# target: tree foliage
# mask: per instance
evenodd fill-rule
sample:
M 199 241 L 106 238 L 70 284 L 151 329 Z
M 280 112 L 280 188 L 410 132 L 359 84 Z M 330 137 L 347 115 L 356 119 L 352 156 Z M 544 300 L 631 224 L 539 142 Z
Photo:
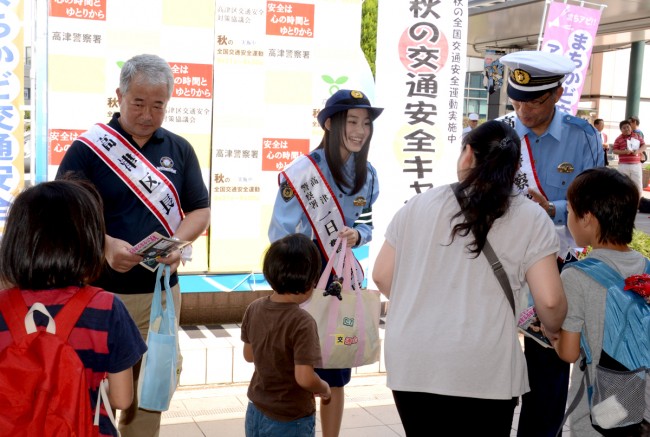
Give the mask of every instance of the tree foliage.
M 364 0 L 362 7 L 361 38 L 361 48 L 370 66 L 374 78 L 375 75 L 375 63 L 376 55 L 377 33 L 378 4 L 378 0 Z

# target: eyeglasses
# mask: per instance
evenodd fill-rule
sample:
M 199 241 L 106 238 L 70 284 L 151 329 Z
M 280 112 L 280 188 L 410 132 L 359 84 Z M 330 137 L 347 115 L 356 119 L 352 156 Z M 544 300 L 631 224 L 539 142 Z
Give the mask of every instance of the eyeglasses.
M 515 104 L 520 106 L 525 105 L 533 109 L 537 109 L 541 107 L 552 95 L 554 93 L 548 93 L 545 99 L 536 99 L 528 101 L 519 101 L 514 99 L 510 99 L 514 107 Z

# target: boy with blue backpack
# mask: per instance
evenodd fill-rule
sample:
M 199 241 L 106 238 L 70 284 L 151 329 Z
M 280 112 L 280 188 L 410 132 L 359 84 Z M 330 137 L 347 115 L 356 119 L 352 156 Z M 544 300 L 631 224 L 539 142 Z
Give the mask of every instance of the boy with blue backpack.
M 612 169 L 602 167 L 584 171 L 572 182 L 567 191 L 568 209 L 568 227 L 579 247 L 592 247 L 589 255 L 583 260 L 570 264 L 562 271 L 561 276 L 568 303 L 568 313 L 558 340 L 553 343 L 557 353 L 566 362 L 575 363 L 572 371 L 568 411 L 572 436 L 592 436 L 609 435 L 642 436 L 649 435 L 650 383 L 646 384 L 650 362 L 650 306 L 643 296 L 628 288 L 633 284 L 650 286 L 650 277 L 641 276 L 650 272 L 650 264 L 644 256 L 630 248 L 640 192 L 628 177 Z

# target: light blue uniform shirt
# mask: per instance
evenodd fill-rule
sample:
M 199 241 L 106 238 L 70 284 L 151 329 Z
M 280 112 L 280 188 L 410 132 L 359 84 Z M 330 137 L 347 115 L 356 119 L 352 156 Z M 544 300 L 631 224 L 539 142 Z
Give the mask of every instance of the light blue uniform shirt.
M 371 207 L 379 195 L 379 186 L 376 171 L 368 161 L 367 165 L 368 173 L 365 184 L 359 192 L 354 194 L 348 194 L 351 188 L 343 187 L 338 187 L 333 178 L 328 166 L 322 149 L 317 149 L 309 153 L 318 165 L 324 177 L 335 195 L 344 215 L 345 225 L 358 231 L 360 235 L 358 246 L 364 245 L 371 241 L 373 227 L 371 219 L 368 223 L 356 223 L 360 218 L 365 210 L 364 216 L 371 217 L 365 213 L 371 211 Z M 312 239 L 316 238 L 309 221 L 295 195 L 289 200 L 284 199 L 280 189 L 278 191 L 268 232 L 269 240 L 273 242 L 289 234 L 298 232 L 306 235 Z M 343 172 L 346 181 L 350 181 L 351 186 L 354 179 L 354 166 L 356 154 L 352 153 L 344 165 Z M 354 200 L 359 197 L 363 197 L 366 202 L 366 206 L 354 206 Z M 281 176 L 280 185 L 286 180 Z M 297 159 L 307 159 L 305 156 Z
M 539 182 L 549 201 L 554 203 L 556 211 L 553 221 L 557 225 L 567 225 L 567 213 L 566 194 L 569 184 L 584 170 L 604 165 L 604 157 L 602 151 L 602 140 L 596 129 L 585 120 L 571 115 L 556 108 L 554 116 L 547 130 L 541 136 L 537 136 L 533 131 L 526 127 L 515 116 L 515 129 L 522 139 L 522 148 L 526 146 L 522 138 L 527 135 L 531 149 L 532 157 Z M 569 173 L 561 173 L 558 168 L 562 163 L 567 163 L 573 166 L 573 171 Z

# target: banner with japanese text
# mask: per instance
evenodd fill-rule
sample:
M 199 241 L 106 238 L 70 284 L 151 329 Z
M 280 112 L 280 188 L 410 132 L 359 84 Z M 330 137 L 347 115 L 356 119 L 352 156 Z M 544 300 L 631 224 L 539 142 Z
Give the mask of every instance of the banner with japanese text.
M 95 123 L 109 121 L 114 112 L 119 111 L 116 93 L 122 64 L 132 56 L 144 53 L 154 53 L 168 61 L 173 71 L 175 83 L 173 96 L 168 104 L 164 127 L 188 140 L 193 146 L 201 163 L 204 180 L 209 184 L 212 113 L 214 26 L 214 0 L 186 0 L 182 2 L 167 0 L 155 3 L 155 7 L 149 2 L 135 2 L 128 0 L 96 0 L 92 2 L 72 2 L 64 0 L 49 0 L 47 31 L 48 68 L 47 73 L 47 126 L 48 178 L 53 179 L 64 154 L 71 143 Z M 194 242 L 193 261 L 186 264 L 180 271 L 206 271 L 208 267 L 208 233 Z M 47 7 L 47 3 L 38 1 L 37 7 Z
M 563 84 L 564 92 L 558 104 L 561 109 L 574 115 L 577 113 L 581 95 L 588 69 L 594 42 L 598 28 L 602 10 L 588 7 L 558 2 L 552 2 L 549 7 L 541 50 L 548 52 L 560 54 L 572 60 L 577 68 L 569 75 Z
M 3 75 L 0 81 L 0 136 L 2 140 L 2 147 L 0 151 L 0 235 L 4 229 L 9 206 L 24 184 L 24 69 L 25 61 L 24 57 L 23 0 L 5 0 L 0 3 L 0 67 Z
M 370 252 L 375 255 L 381 246 L 385 229 L 395 212 L 410 198 L 431 188 L 456 181 L 456 163 L 459 155 L 463 118 L 463 98 L 466 70 L 466 48 L 468 15 L 466 2 L 405 2 L 390 0 L 380 0 L 377 35 L 376 84 L 377 104 L 386 108 L 376 124 L 370 155 L 370 160 L 377 169 L 381 189 L 379 197 L 373 208 L 374 236 Z
M 215 86 L 214 90 L 212 158 L 212 216 L 210 236 L 210 272 L 244 272 L 259 271 L 264 251 L 268 245 L 268 227 L 278 189 L 278 174 L 294 159 L 313 150 L 320 142 L 323 132 L 315 118 L 329 96 L 341 88 L 361 89 L 374 101 L 374 84 L 371 72 L 360 46 L 362 0 L 311 0 L 289 1 L 254 0 L 217 0 L 215 21 L 216 43 L 214 65 Z

